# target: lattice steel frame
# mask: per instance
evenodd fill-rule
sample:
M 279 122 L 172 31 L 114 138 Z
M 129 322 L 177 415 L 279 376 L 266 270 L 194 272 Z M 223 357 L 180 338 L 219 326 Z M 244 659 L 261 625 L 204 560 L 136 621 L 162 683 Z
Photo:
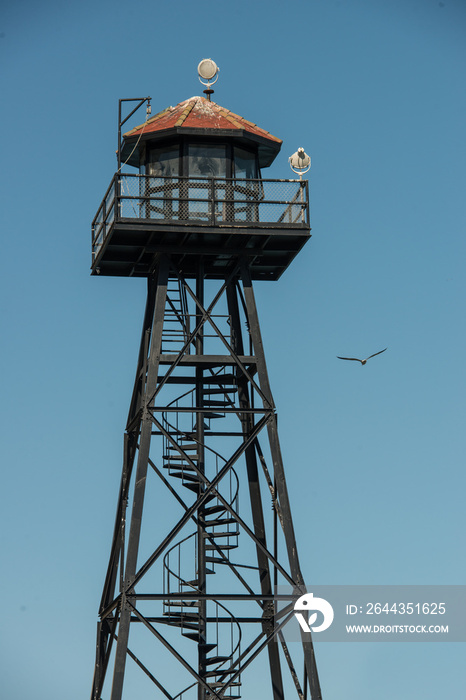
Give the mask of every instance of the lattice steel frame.
M 91 700 L 101 700 L 107 676 L 114 665 L 110 700 L 124 700 L 123 686 L 127 657 L 131 657 L 154 685 L 156 697 L 177 698 L 193 696 L 174 693 L 129 647 L 130 627 L 142 624 L 190 675 L 199 700 L 237 697 L 240 676 L 264 649 L 268 652 L 272 700 L 284 700 L 286 694 L 282 674 L 283 663 L 289 668 L 298 699 L 305 700 L 308 687 L 312 700 L 322 700 L 311 635 L 303 635 L 300 653 L 304 655 L 304 678 L 302 683 L 281 629 L 293 613 L 290 605 L 278 615 L 275 607 L 274 588 L 279 579 L 289 584 L 298 595 L 305 590 L 299 560 L 277 429 L 277 416 L 270 388 L 248 259 L 239 257 L 208 306 L 205 301 L 206 294 L 202 258 L 195 285 L 182 278 L 176 258 L 163 254 L 154 275 L 148 279 L 148 293 L 135 382 L 124 439 L 124 461 L 110 558 L 99 611 L 95 670 Z M 211 645 L 208 634 L 212 620 L 208 614 L 208 604 L 226 601 L 256 601 L 260 615 L 243 617 L 244 622 L 257 625 L 258 633 L 248 647 L 234 657 L 221 657 L 215 672 L 209 671 Z M 148 471 L 152 471 L 183 512 L 180 518 L 142 563 L 138 560 L 144 506 Z M 148 592 L 141 589 L 154 565 L 160 563 L 187 525 L 194 525 L 197 545 L 195 581 L 186 582 L 175 593 L 161 588 Z M 212 524 L 215 511 L 253 543 L 256 554 L 254 562 L 233 563 Z M 243 516 L 222 493 L 222 482 L 238 462 L 244 462 L 250 502 L 249 516 Z M 236 436 L 238 444 L 214 476 L 206 472 L 206 444 L 213 433 L 218 438 Z M 193 500 L 189 503 L 159 466 L 166 466 L 166 456 L 159 455 L 160 463 L 152 456 L 151 441 L 161 437 L 181 466 L 181 472 L 170 472 L 187 487 Z M 245 592 L 220 593 L 207 584 L 209 560 L 218 561 Z M 190 663 L 160 629 L 168 624 L 177 627 L 197 645 L 197 664 Z M 163 353 L 163 341 L 170 304 L 183 330 L 182 346 L 175 352 Z M 187 384 L 194 396 L 190 410 L 163 399 L 164 392 L 175 383 Z M 167 291 L 171 279 L 195 308 L 194 326 L 189 327 L 182 308 L 173 303 Z M 240 430 L 210 431 L 206 428 L 215 404 L 223 403 L 217 410 L 226 418 L 238 417 Z M 164 422 L 163 416 L 180 416 L 185 412 L 195 417 L 189 438 L 196 447 L 187 448 L 187 433 L 173 429 L 174 422 Z M 214 314 L 220 299 L 228 310 L 228 334 L 219 327 Z M 206 328 L 224 348 L 223 354 L 207 354 L 205 343 Z M 206 382 L 230 401 L 207 399 Z M 264 502 L 272 496 L 273 527 L 265 515 Z M 278 560 L 278 541 L 282 541 L 287 561 Z M 251 584 L 242 567 L 254 570 L 255 584 Z M 270 464 L 259 441 L 265 435 Z M 130 494 L 132 503 L 127 533 L 126 514 Z M 154 616 L 155 607 L 165 605 L 165 614 Z M 143 604 L 152 604 L 152 614 L 142 613 Z M 192 605 L 196 613 L 186 612 Z M 234 387 L 235 399 L 229 397 Z

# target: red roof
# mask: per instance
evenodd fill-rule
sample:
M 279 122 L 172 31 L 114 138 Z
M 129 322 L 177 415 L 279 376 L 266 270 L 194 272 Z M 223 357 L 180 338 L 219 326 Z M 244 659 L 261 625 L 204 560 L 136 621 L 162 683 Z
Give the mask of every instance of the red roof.
M 281 145 L 282 140 L 272 135 L 255 124 L 212 102 L 203 97 L 195 96 L 178 104 L 174 107 L 170 107 L 151 118 L 143 124 L 136 127 L 124 135 L 125 139 L 136 137 L 179 127 L 198 129 L 241 130 Z

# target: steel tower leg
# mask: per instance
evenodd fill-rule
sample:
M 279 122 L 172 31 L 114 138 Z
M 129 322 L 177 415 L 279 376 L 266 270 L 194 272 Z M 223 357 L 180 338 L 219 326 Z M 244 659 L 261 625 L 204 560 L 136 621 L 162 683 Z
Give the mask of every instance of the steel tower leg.
M 138 458 L 130 528 L 123 586 L 120 604 L 120 620 L 112 689 L 111 700 L 121 700 L 122 696 L 124 675 L 127 656 L 131 610 L 127 604 L 127 596 L 132 590 L 133 582 L 136 572 L 147 472 L 148 468 L 152 426 L 149 404 L 155 392 L 161 351 L 163 322 L 167 293 L 168 271 L 168 260 L 163 259 L 159 268 L 158 281 L 155 298 L 154 321 L 154 329 L 152 334 L 145 391 L 143 396 Z
M 125 436 L 123 466 L 112 547 L 100 606 L 92 700 L 101 699 L 109 666 L 114 665 L 110 700 L 128 700 L 123 687 L 128 656 L 156 688 L 155 696 L 178 700 L 201 700 L 241 698 L 242 674 L 267 648 L 272 700 L 291 698 L 284 674 L 287 666 L 299 700 L 304 700 L 308 684 L 312 700 L 322 700 L 311 638 L 302 639 L 305 673 L 302 686 L 281 629 L 288 618 L 276 614 L 273 588 L 279 579 L 297 591 L 304 590 L 278 437 L 275 408 L 271 394 L 249 267 L 241 261 L 224 281 L 206 283 L 201 263 L 194 288 L 181 276 L 171 258 L 165 257 L 150 280 L 136 375 Z M 140 547 L 146 515 L 151 513 L 151 491 L 146 489 L 148 477 L 158 482 L 157 490 L 173 503 L 170 523 L 160 523 L 158 538 L 148 553 Z M 146 630 L 157 651 L 148 655 L 154 666 L 142 660 L 147 646 L 132 648 L 133 629 Z M 166 676 L 165 669 L 154 661 L 167 651 L 180 672 Z M 278 538 L 284 542 L 288 562 L 278 561 Z M 264 506 L 271 495 L 274 514 L 272 519 Z M 126 508 L 132 494 L 128 534 L 126 530 Z M 248 495 L 248 508 L 240 507 L 242 492 Z
M 297 585 L 304 587 L 304 580 L 300 568 L 291 511 L 278 436 L 276 415 L 274 414 L 267 427 L 268 431 L 278 498 L 280 504 L 282 516 L 282 524 L 292 576 Z M 261 385 L 268 403 L 273 405 L 273 401 L 267 371 L 255 300 L 250 273 L 246 262 L 242 260 L 241 271 L 251 335 L 258 362 L 258 372 Z M 303 645 L 305 653 L 305 663 L 306 673 L 312 700 L 321 700 L 321 692 L 312 640 L 309 634 L 309 639 L 303 639 Z

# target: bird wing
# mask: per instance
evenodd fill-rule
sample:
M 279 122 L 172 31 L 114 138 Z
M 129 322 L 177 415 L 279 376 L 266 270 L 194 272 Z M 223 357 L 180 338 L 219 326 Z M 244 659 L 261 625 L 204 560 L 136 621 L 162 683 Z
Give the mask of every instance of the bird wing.
M 384 352 L 388 348 L 386 348 L 382 350 L 376 353 L 375 353 L 367 358 L 366 358 L 367 360 L 375 356 Z
M 358 358 L 354 358 L 344 357 L 337 356 L 337 359 L 348 360 L 357 361 L 361 362 L 363 361 Z

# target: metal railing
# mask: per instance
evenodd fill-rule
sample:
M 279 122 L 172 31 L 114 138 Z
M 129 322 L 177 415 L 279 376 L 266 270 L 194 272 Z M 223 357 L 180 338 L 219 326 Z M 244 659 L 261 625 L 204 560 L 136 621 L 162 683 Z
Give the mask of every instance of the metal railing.
M 115 174 L 95 217 L 92 226 L 92 249 L 95 256 L 103 244 L 112 225 L 120 220 L 190 223 L 213 227 L 223 225 L 254 227 L 268 224 L 280 227 L 299 226 L 307 227 L 309 223 L 308 181 L 303 180 L 224 179 L 218 178 L 158 177 L 135 174 Z

